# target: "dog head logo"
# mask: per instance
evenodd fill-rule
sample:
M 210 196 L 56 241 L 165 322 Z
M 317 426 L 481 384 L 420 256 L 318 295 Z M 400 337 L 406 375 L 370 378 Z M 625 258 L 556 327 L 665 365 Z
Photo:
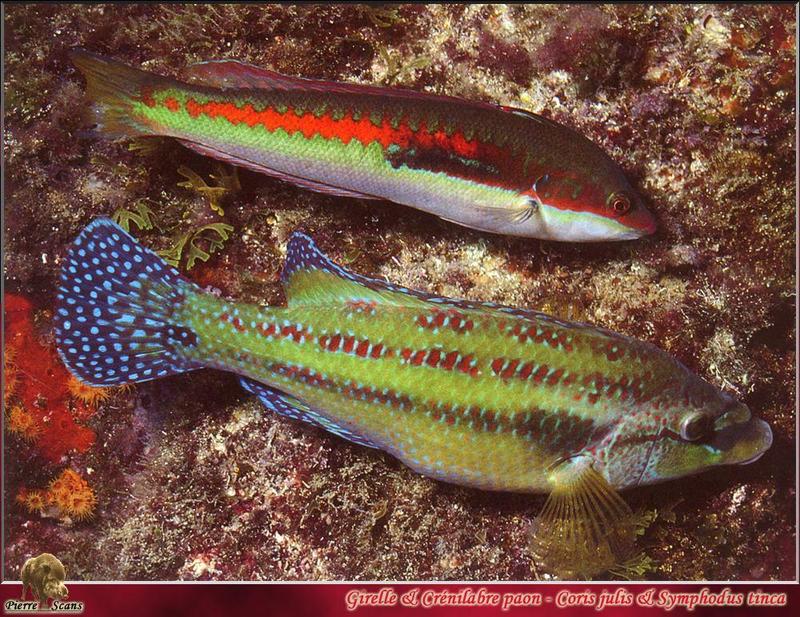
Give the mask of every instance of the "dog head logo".
M 69 593 L 64 583 L 66 573 L 63 564 L 53 555 L 49 553 L 44 553 L 36 557 L 28 559 L 23 566 L 21 572 L 21 578 L 23 586 L 22 593 L 22 600 L 25 600 L 26 589 L 29 587 L 35 600 L 39 601 L 39 608 L 46 606 L 50 600 L 60 601 L 66 599 Z

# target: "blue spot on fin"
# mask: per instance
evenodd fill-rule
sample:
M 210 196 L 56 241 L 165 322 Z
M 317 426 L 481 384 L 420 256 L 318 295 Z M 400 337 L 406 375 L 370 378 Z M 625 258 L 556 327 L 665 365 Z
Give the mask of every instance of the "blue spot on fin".
M 57 298 L 54 324 L 57 348 L 62 359 L 71 372 L 83 382 L 98 386 L 105 386 L 144 381 L 199 368 L 200 364 L 189 359 L 187 353 L 199 343 L 196 333 L 181 323 L 177 312 L 188 294 L 201 291 L 154 253 L 143 247 L 129 234 L 109 219 L 98 218 L 84 228 L 70 248 L 63 264 Z
M 296 398 L 254 380 L 244 377 L 240 377 L 240 383 L 244 389 L 257 396 L 265 407 L 274 412 L 289 418 L 302 421 L 332 433 L 356 444 L 374 448 L 379 447 L 361 435 L 355 433 L 318 412 Z

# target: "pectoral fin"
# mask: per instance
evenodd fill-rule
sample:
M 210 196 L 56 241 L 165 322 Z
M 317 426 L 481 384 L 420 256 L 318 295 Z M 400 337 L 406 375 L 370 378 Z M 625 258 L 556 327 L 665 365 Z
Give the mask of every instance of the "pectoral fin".
M 549 570 L 561 578 L 590 578 L 611 568 L 629 557 L 633 548 L 635 529 L 632 511 L 619 494 L 593 466 L 592 460 L 587 457 L 579 457 L 561 463 L 550 475 L 552 490 L 541 513 L 534 522 L 531 547 L 535 557 Z
M 535 214 L 538 208 L 538 204 L 531 200 L 527 203 L 523 203 L 515 207 L 501 206 L 503 207 L 487 206 L 474 206 L 488 221 L 497 224 L 520 224 L 525 222 Z

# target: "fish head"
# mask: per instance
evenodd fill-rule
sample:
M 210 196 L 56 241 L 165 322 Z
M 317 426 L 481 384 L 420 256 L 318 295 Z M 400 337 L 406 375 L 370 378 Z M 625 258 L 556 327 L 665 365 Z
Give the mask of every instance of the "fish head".
M 649 484 L 688 476 L 722 465 L 742 465 L 755 462 L 770 448 L 773 440 L 771 428 L 765 421 L 752 415 L 749 407 L 697 377 L 676 396 L 670 396 L 666 407 L 659 405 L 659 411 L 646 414 L 652 421 L 652 427 L 641 432 L 649 437 L 639 440 L 637 453 L 642 471 L 636 484 Z
M 545 173 L 537 176 L 529 193 L 531 201 L 536 204 L 540 216 L 551 237 L 556 239 L 576 242 L 615 241 L 636 239 L 654 233 L 656 229 L 656 221 L 640 196 L 631 186 L 620 170 L 607 164 L 601 173 L 582 173 L 574 169 L 567 171 Z M 611 163 L 602 159 L 601 163 Z

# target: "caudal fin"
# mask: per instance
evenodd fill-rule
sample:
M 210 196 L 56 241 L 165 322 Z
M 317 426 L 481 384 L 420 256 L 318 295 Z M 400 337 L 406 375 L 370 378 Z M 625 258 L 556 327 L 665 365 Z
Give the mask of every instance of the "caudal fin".
M 200 364 L 189 357 L 199 342 L 194 331 L 182 323 L 187 296 L 200 292 L 199 288 L 187 280 L 153 252 L 143 247 L 130 235 L 109 219 L 100 218 L 89 224 L 75 240 L 67 255 L 62 270 L 55 317 L 55 332 L 58 351 L 68 369 L 86 384 L 104 386 L 143 381 L 200 368 Z
M 85 77 L 87 84 L 87 93 L 93 102 L 98 128 L 114 136 L 137 136 L 155 134 L 146 124 L 138 120 L 133 107 L 134 103 L 145 101 L 154 87 L 165 84 L 165 78 L 131 67 L 112 59 L 107 58 L 74 48 L 69 54 L 72 61 Z

